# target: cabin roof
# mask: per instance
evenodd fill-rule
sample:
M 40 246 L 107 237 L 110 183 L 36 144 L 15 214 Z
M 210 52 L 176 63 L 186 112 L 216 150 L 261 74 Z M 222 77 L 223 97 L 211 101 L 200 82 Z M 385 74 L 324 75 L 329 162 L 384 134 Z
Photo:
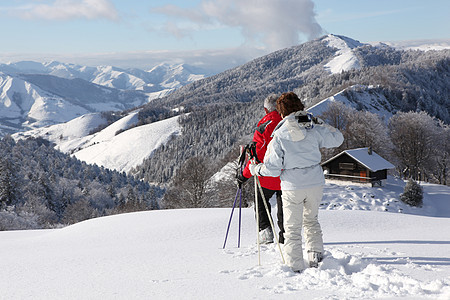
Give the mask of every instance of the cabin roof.
M 385 169 L 392 169 L 396 167 L 373 151 L 372 150 L 372 154 L 369 154 L 368 148 L 359 148 L 355 149 L 346 150 L 331 158 L 321 165 L 324 165 L 337 158 L 345 153 L 358 162 L 373 172 Z

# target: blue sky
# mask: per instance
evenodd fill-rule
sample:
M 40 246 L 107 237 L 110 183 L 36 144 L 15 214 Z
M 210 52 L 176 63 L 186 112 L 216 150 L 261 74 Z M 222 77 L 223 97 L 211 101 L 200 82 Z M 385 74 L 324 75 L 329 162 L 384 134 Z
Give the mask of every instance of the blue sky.
M 66 60 L 83 58 L 92 65 L 107 59 L 125 64 L 128 57 L 130 65 L 139 64 L 140 59 L 153 55 L 156 61 L 166 56 L 183 61 L 184 56 L 212 55 L 219 56 L 226 54 L 232 56 L 241 54 L 243 60 L 265 53 L 304 42 L 327 33 L 344 35 L 363 42 L 450 38 L 450 1 L 446 0 L 275 0 L 209 0 L 171 1 L 155 0 L 149 1 L 127 0 L 0 0 L 0 25 L 2 29 L 2 41 L 0 45 L 0 61 L 26 59 Z

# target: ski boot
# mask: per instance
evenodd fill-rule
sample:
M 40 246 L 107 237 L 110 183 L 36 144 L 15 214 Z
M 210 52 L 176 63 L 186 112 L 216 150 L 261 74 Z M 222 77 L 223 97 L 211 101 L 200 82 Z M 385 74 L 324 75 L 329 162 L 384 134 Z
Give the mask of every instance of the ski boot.
M 323 256 L 322 252 L 312 251 L 308 251 L 309 266 L 315 268 L 317 268 L 319 264 L 319 263 L 323 261 Z

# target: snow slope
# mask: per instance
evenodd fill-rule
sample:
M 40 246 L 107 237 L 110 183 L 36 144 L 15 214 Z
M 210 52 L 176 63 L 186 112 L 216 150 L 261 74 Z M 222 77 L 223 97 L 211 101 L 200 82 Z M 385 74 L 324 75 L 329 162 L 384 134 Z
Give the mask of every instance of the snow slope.
M 96 164 L 100 166 L 121 172 L 127 172 L 142 163 L 144 159 L 151 155 L 152 152 L 169 140 L 172 135 L 181 133 L 181 128 L 178 124 L 178 116 L 157 122 L 133 128 L 116 135 L 114 129 L 117 122 L 122 122 L 127 121 L 121 119 L 90 139 L 88 146 L 84 146 L 83 149 L 74 153 L 75 157 L 90 164 Z M 127 128 L 122 125 L 116 128 Z M 138 118 L 134 115 L 130 115 L 133 117 Z
M 48 140 L 55 143 L 63 143 L 64 141 L 71 140 L 83 137 L 89 135 L 89 132 L 95 128 L 103 124 L 106 124 L 106 120 L 102 117 L 100 113 L 89 113 L 91 114 L 86 114 L 65 123 L 58 124 L 35 129 L 25 132 L 20 132 L 13 135 L 13 137 L 17 139 L 29 137 L 44 137 Z
M 353 52 L 352 49 L 356 48 L 363 45 L 359 42 L 349 38 L 342 36 L 338 36 L 330 34 L 324 39 L 328 44 L 329 47 L 337 48 L 338 50 L 334 58 L 323 67 L 332 74 L 339 73 L 353 69 L 360 69 L 360 63 L 357 57 Z
M 360 109 L 374 113 L 387 120 L 394 114 L 396 110 L 389 102 L 384 95 L 375 91 L 372 86 L 355 85 L 333 95 L 306 109 L 314 115 L 320 115 L 327 110 L 330 103 L 339 102 L 356 109 Z M 357 93 L 357 99 L 352 101 L 347 98 L 343 93 L 348 90 Z
M 18 133 L 11 136 L 15 139 L 24 139 L 28 137 L 42 137 L 56 144 L 55 148 L 65 153 L 73 154 L 77 158 L 90 164 L 96 164 L 100 166 L 121 172 L 126 172 L 139 165 L 159 147 L 167 142 L 172 135 L 181 133 L 181 128 L 178 122 L 178 116 L 161 121 L 133 128 L 132 128 L 138 121 L 138 111 L 134 111 L 118 120 L 97 133 L 90 134 L 91 131 L 101 125 L 106 124 L 106 120 L 98 113 L 87 114 L 72 120 L 68 122 Z
M 105 217 L 86 221 L 61 229 L 48 230 L 0 232 L 0 256 L 7 259 L 0 260 L 0 287 L 2 299 L 369 299 L 377 298 L 390 299 L 450 299 L 450 235 L 450 216 L 449 212 L 450 192 L 448 187 L 428 185 L 426 204 L 446 210 L 447 216 L 437 217 L 376 211 L 348 210 L 321 210 L 319 216 L 324 233 L 325 259 L 318 269 L 308 269 L 297 275 L 283 264 L 276 244 L 261 246 L 261 265 L 258 265 L 253 208 L 242 208 L 241 248 L 237 248 L 238 216 L 236 209 L 225 250 L 222 248 L 231 209 L 193 209 L 152 211 Z M 342 192 L 339 186 L 327 185 L 328 191 L 335 190 L 334 195 L 325 194 L 324 202 L 330 201 Z M 365 193 L 370 193 L 371 188 L 365 188 Z

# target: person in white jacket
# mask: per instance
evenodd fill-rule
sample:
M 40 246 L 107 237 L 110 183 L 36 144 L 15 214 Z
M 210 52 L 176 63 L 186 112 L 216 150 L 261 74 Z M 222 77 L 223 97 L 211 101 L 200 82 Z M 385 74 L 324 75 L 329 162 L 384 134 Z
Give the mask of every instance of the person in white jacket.
M 251 175 L 280 177 L 282 194 L 284 220 L 285 238 L 284 249 L 287 265 L 291 267 L 294 272 L 300 272 L 305 269 L 302 246 L 302 225 L 304 230 L 309 263 L 309 267 L 317 267 L 323 258 L 323 246 L 322 231 L 318 219 L 318 213 L 319 205 L 323 195 L 323 186 L 325 182 L 322 167 L 320 166 L 321 158 L 320 148 L 324 147 L 329 148 L 340 146 L 344 139 L 342 134 L 336 129 L 326 124 L 321 120 L 304 111 L 304 105 L 295 93 L 289 92 L 281 95 L 277 100 L 277 109 L 283 119 L 274 130 L 273 138 L 269 144 L 263 163 L 250 165 Z

